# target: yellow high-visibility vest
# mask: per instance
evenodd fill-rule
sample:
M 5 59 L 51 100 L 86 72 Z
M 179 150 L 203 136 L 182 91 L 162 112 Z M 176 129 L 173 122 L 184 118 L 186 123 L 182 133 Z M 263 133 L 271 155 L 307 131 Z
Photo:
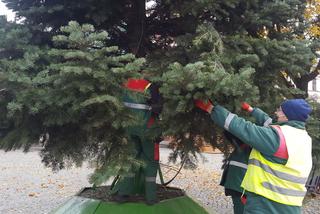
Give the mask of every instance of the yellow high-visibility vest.
M 254 149 L 251 151 L 249 159 L 248 168 L 241 186 L 246 190 L 262 196 L 276 202 L 283 204 L 297 206 L 301 206 L 304 197 L 306 193 L 305 185 L 312 167 L 312 153 L 311 155 L 312 140 L 305 130 L 295 128 L 290 126 L 285 125 L 280 127 L 284 137 L 288 153 L 288 160 L 285 165 L 271 162 L 264 158 L 260 152 Z

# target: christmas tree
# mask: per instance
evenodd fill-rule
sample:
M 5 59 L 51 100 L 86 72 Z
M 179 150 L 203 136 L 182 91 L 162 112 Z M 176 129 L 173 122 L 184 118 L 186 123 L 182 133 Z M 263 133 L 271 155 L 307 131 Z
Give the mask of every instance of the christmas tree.
M 6 121 L 0 146 L 6 150 L 22 147 L 26 149 L 42 135 L 48 141 L 42 155 L 45 164 L 57 169 L 72 163 L 79 165 L 85 160 L 93 160 L 96 164 L 96 174 L 91 178 L 94 183 L 99 184 L 114 174 L 126 172 L 126 163 L 131 156 L 126 156 L 126 138 L 123 129 L 134 122 L 134 116 L 127 113 L 121 104 L 122 84 L 128 77 L 144 75 L 161 85 L 160 91 L 164 99 L 164 104 L 161 116 L 163 135 L 173 136 L 178 145 L 172 156 L 173 160 L 179 155 L 190 159 L 198 150 L 199 141 L 204 141 L 228 153 L 229 147 L 221 139 L 220 129 L 216 128 L 208 116 L 194 107 L 193 99 L 210 99 L 214 102 L 224 105 L 230 110 L 240 114 L 240 101 L 246 101 L 271 113 L 284 98 L 305 97 L 307 83 L 318 71 L 318 66 L 312 70 L 318 47 L 317 41 L 305 36 L 312 22 L 303 15 L 307 5 L 305 1 L 249 1 L 239 0 L 217 1 L 210 0 L 202 1 L 189 0 L 169 1 L 143 1 L 139 0 L 119 1 L 112 0 L 96 1 L 89 0 L 81 1 L 29 1 L 5 0 L 6 6 L 15 11 L 22 24 L 5 23 L 1 29 L 0 35 L 5 38 L 1 44 L 1 58 L 0 67 L 2 74 L 1 84 L 6 87 L 8 95 L 4 96 L 1 102 Z M 6 52 L 9 39 L 17 41 L 10 56 Z M 14 35 L 26 30 L 25 41 Z M 317 122 L 319 117 L 316 113 L 313 119 Z M 318 137 L 313 133 L 314 143 Z

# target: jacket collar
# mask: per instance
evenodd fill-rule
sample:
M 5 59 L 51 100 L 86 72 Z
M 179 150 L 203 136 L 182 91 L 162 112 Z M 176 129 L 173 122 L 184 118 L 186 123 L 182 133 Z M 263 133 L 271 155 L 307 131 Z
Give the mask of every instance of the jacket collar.
M 305 129 L 305 122 L 298 121 L 294 120 L 289 120 L 291 121 L 283 122 L 277 122 L 273 124 L 275 125 L 279 125 L 281 126 L 286 125 L 294 127 L 300 129 Z

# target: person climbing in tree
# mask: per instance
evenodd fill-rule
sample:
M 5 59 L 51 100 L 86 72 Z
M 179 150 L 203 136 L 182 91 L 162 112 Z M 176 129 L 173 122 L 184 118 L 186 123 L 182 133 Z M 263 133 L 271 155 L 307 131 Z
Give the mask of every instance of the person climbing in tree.
M 125 202 L 129 200 L 130 196 L 137 194 L 144 194 L 147 204 L 153 204 L 158 202 L 156 178 L 159 167 L 159 145 L 161 137 L 161 132 L 157 123 L 162 107 L 162 99 L 159 92 L 159 86 L 145 79 L 129 79 L 125 84 L 125 88 L 128 90 L 124 98 L 124 105 L 137 116 L 138 124 L 128 128 L 128 139 L 135 151 L 136 155 L 136 159 L 143 161 L 143 166 L 139 168 L 132 166 L 131 174 L 128 174 L 124 177 L 120 178 L 114 188 L 115 200 L 121 202 Z

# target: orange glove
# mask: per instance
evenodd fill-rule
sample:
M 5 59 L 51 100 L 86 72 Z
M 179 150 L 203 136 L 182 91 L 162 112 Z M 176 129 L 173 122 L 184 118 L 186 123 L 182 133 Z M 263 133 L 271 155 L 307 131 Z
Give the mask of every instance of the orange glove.
M 248 103 L 244 102 L 241 104 L 242 111 L 243 110 L 244 110 L 248 112 L 252 112 L 253 110 L 253 109 Z
M 206 101 L 198 100 L 194 100 L 194 102 L 195 106 L 209 113 L 212 111 L 213 105 L 211 101 L 210 100 Z

